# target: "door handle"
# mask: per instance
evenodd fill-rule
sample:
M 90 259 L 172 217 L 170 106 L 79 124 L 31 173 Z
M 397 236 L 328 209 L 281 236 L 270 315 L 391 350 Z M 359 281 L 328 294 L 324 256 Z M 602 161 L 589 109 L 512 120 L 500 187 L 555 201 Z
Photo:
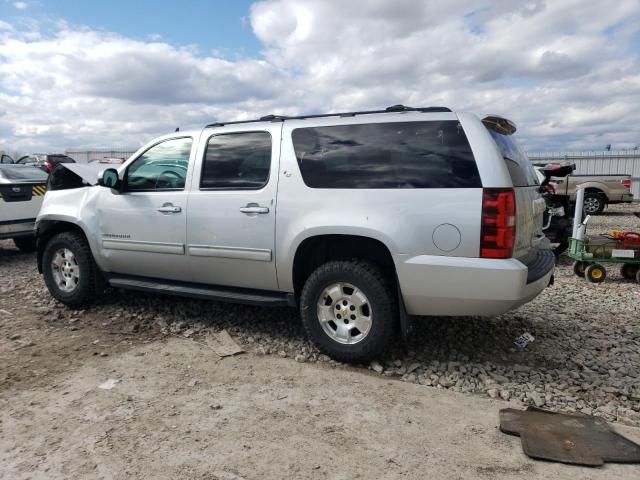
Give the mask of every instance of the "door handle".
M 265 214 L 269 213 L 269 208 L 264 206 L 260 206 L 260 205 L 254 203 L 250 203 L 245 206 L 240 208 L 240 212 L 248 214 Z
M 174 206 L 170 203 L 166 203 L 161 206 L 161 207 L 157 208 L 157 211 L 162 213 L 165 214 L 176 213 L 180 213 L 182 210 L 180 206 Z

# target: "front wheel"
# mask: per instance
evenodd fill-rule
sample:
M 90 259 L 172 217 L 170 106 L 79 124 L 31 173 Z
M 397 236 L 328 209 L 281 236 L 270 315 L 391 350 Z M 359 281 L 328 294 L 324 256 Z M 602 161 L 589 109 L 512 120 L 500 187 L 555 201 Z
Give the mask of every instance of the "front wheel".
M 73 308 L 77 308 L 92 302 L 95 298 L 99 283 L 99 274 L 86 239 L 81 234 L 73 232 L 63 232 L 52 237 L 48 242 L 43 253 L 43 272 L 45 283 L 51 295 L 59 301 Z
M 588 264 L 584 262 L 576 261 L 573 265 L 573 271 L 576 276 L 583 278 L 585 277 L 585 271 L 588 265 Z
M 375 265 L 360 261 L 332 261 L 319 266 L 308 278 L 301 293 L 300 308 L 304 328 L 311 339 L 319 349 L 335 360 L 346 362 L 364 362 L 370 360 L 383 353 L 392 339 L 398 315 L 394 285 Z

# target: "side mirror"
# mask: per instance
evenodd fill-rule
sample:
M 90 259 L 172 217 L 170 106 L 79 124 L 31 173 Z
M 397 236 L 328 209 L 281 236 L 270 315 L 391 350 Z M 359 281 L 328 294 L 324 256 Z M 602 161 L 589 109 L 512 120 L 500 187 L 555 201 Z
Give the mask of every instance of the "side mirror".
M 119 178 L 117 170 L 112 168 L 104 170 L 98 180 L 98 185 L 110 188 L 119 192 L 120 192 L 122 186 L 122 182 Z

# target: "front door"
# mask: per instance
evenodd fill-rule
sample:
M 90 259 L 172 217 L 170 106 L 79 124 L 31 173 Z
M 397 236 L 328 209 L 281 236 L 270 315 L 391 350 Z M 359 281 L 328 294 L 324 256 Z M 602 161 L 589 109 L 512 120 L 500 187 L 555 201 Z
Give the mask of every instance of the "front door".
M 187 253 L 193 281 L 215 285 L 232 286 L 269 290 L 277 290 L 274 243 L 277 187 L 281 124 L 258 128 L 249 125 L 217 128 L 201 139 L 198 155 L 203 160 L 194 173 L 188 205 L 187 220 Z
M 126 168 L 123 179 L 123 191 L 118 194 L 106 188 L 101 192 L 97 207 L 100 236 L 100 246 L 104 264 L 110 272 L 165 279 L 187 280 L 185 264 L 187 186 L 192 164 L 190 160 L 193 141 L 191 137 L 165 139 L 149 148 Z

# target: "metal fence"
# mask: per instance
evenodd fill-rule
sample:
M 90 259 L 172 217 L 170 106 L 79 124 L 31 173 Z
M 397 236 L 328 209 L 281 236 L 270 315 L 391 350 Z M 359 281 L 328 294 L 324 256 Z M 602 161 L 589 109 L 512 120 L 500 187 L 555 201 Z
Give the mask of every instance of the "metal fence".
M 567 162 L 576 164 L 576 174 L 583 175 L 630 175 L 632 179 L 632 192 L 636 201 L 640 201 L 640 150 L 623 150 L 621 151 L 600 151 L 578 152 L 532 152 L 528 153 L 530 160 L 535 164 L 543 164 L 557 162 Z
M 79 163 L 87 163 L 92 160 L 110 157 L 121 158 L 127 158 L 137 151 L 137 148 L 115 148 L 107 149 L 78 150 L 72 149 L 65 150 L 65 154 L 72 158 Z

